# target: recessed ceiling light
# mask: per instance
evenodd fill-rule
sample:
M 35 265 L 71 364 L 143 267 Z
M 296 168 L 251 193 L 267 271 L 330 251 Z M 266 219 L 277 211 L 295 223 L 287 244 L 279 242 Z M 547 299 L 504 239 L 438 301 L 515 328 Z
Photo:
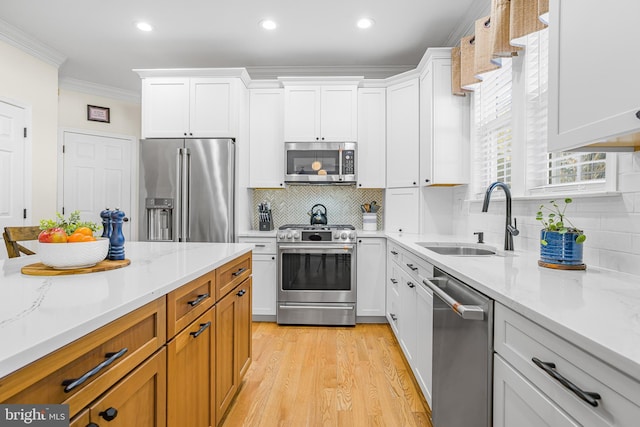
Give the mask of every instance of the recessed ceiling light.
M 368 18 L 361 18 L 357 23 L 358 28 L 362 29 L 366 29 L 371 27 L 372 25 L 373 27 L 374 22 L 372 19 Z
M 263 29 L 268 30 L 273 30 L 277 28 L 277 25 L 275 21 L 267 19 L 260 21 L 260 25 Z
M 137 28 L 142 31 L 148 32 L 153 30 L 153 28 L 149 23 L 143 22 L 139 22 L 135 24 Z

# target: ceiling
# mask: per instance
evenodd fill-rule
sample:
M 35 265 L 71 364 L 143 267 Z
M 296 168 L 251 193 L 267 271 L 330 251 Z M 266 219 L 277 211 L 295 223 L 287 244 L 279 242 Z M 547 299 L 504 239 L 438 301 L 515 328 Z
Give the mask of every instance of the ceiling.
M 272 78 L 279 75 L 303 74 L 308 75 L 363 75 L 370 78 L 386 77 L 415 67 L 428 47 L 452 46 L 471 29 L 472 22 L 488 10 L 490 0 L 327 0 L 321 1 L 299 0 L 238 0 L 232 1 L 196 0 L 1 0 L 0 5 L 0 39 L 7 41 L 18 38 L 52 51 L 60 64 L 59 78 L 88 82 L 138 93 L 141 79 L 131 70 L 135 68 L 179 68 L 246 67 L 252 78 Z M 367 16 L 376 22 L 369 30 L 359 30 L 355 24 L 358 19 Z M 274 19 L 279 26 L 275 31 L 265 31 L 258 23 L 265 18 Z M 149 22 L 155 29 L 145 34 L 136 29 L 134 23 L 141 20 Z

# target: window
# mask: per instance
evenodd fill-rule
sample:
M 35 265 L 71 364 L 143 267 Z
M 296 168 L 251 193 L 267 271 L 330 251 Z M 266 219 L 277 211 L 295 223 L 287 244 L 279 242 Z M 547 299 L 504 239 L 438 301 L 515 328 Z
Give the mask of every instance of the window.
M 475 130 L 474 141 L 474 184 L 473 193 L 478 197 L 484 194 L 485 189 L 493 182 L 498 181 L 511 185 L 512 116 L 511 111 L 512 76 L 511 59 L 505 59 L 501 68 L 484 75 L 483 80 L 473 94 L 474 126 Z
M 594 190 L 604 186 L 606 181 L 606 153 L 547 153 L 547 117 L 548 103 L 547 99 L 548 85 L 548 60 L 549 30 L 545 29 L 527 36 L 524 65 L 526 96 L 526 126 L 527 167 L 526 186 L 531 194 L 557 191 Z

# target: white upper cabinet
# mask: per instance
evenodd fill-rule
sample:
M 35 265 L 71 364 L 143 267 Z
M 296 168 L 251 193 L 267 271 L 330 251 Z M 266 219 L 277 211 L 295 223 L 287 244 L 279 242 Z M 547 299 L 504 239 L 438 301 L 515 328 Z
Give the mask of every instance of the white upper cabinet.
M 449 48 L 428 49 L 426 66 L 420 78 L 420 181 L 422 186 L 439 185 L 464 184 L 469 183 L 469 102 L 468 97 L 455 96 L 451 94 L 451 56 Z
M 357 141 L 357 85 L 301 85 L 285 86 L 285 140 L 292 142 L 330 142 Z
M 419 233 L 420 229 L 420 200 L 419 189 L 415 187 L 388 189 L 385 192 L 384 218 L 385 224 L 385 231 L 392 232 Z
M 211 137 L 237 137 L 238 97 L 239 80 L 234 78 L 182 77 L 143 77 L 142 86 L 142 138 Z
M 277 88 L 273 89 L 250 89 L 249 138 L 249 188 L 278 188 L 283 187 L 284 169 L 284 123 L 283 119 L 284 111 L 284 89 Z
M 592 0 L 552 0 L 550 4 L 549 111 L 549 151 L 561 151 L 586 146 L 603 141 L 612 140 L 607 145 L 615 147 L 640 147 L 640 63 L 636 41 L 636 30 L 640 8 L 638 0 L 625 0 L 603 3 Z
M 387 89 L 387 145 L 386 149 L 387 157 L 387 188 L 412 187 L 418 186 L 419 176 L 419 78 L 415 77 L 403 82 L 391 85 Z
M 386 88 L 359 88 L 358 93 L 358 133 L 357 170 L 358 188 L 385 188 L 386 154 Z

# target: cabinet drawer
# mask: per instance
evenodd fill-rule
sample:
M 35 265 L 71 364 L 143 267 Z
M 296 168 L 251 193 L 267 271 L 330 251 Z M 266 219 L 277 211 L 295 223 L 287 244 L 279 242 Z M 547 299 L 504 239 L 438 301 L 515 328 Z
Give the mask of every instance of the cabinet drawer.
M 231 261 L 216 269 L 216 301 L 218 301 L 228 293 L 236 286 L 242 282 L 252 274 L 252 253 L 250 252 Z
M 166 311 L 165 298 L 163 297 L 129 314 L 122 317 L 0 380 L 0 402 L 8 403 L 55 404 L 68 404 L 71 418 L 73 416 L 163 345 L 166 341 Z
M 215 285 L 216 275 L 214 270 L 170 292 L 167 296 L 167 335 L 169 339 L 183 329 L 214 304 L 215 292 L 216 292 Z
M 402 255 L 401 254 L 402 250 L 400 249 L 398 245 L 394 244 L 395 243 L 388 242 L 387 247 L 388 261 L 395 261 L 399 263 L 401 262 Z
M 276 241 L 275 237 L 240 237 L 239 240 L 240 243 L 248 243 L 256 245 L 253 251 L 254 254 L 276 254 Z
M 401 265 L 403 269 L 407 272 L 412 279 L 420 283 L 422 282 L 422 278 L 433 278 L 433 266 L 426 261 L 408 252 L 404 252 L 402 256 L 402 261 Z
M 561 408 L 582 425 L 599 426 L 621 426 L 636 425 L 640 415 L 640 383 L 586 352 L 500 304 L 495 304 L 494 346 L 496 351 Z M 601 398 L 596 400 L 597 406 L 592 406 L 547 373 L 533 361 L 533 357 L 542 362 L 555 364 L 554 371 L 581 390 L 599 394 Z

